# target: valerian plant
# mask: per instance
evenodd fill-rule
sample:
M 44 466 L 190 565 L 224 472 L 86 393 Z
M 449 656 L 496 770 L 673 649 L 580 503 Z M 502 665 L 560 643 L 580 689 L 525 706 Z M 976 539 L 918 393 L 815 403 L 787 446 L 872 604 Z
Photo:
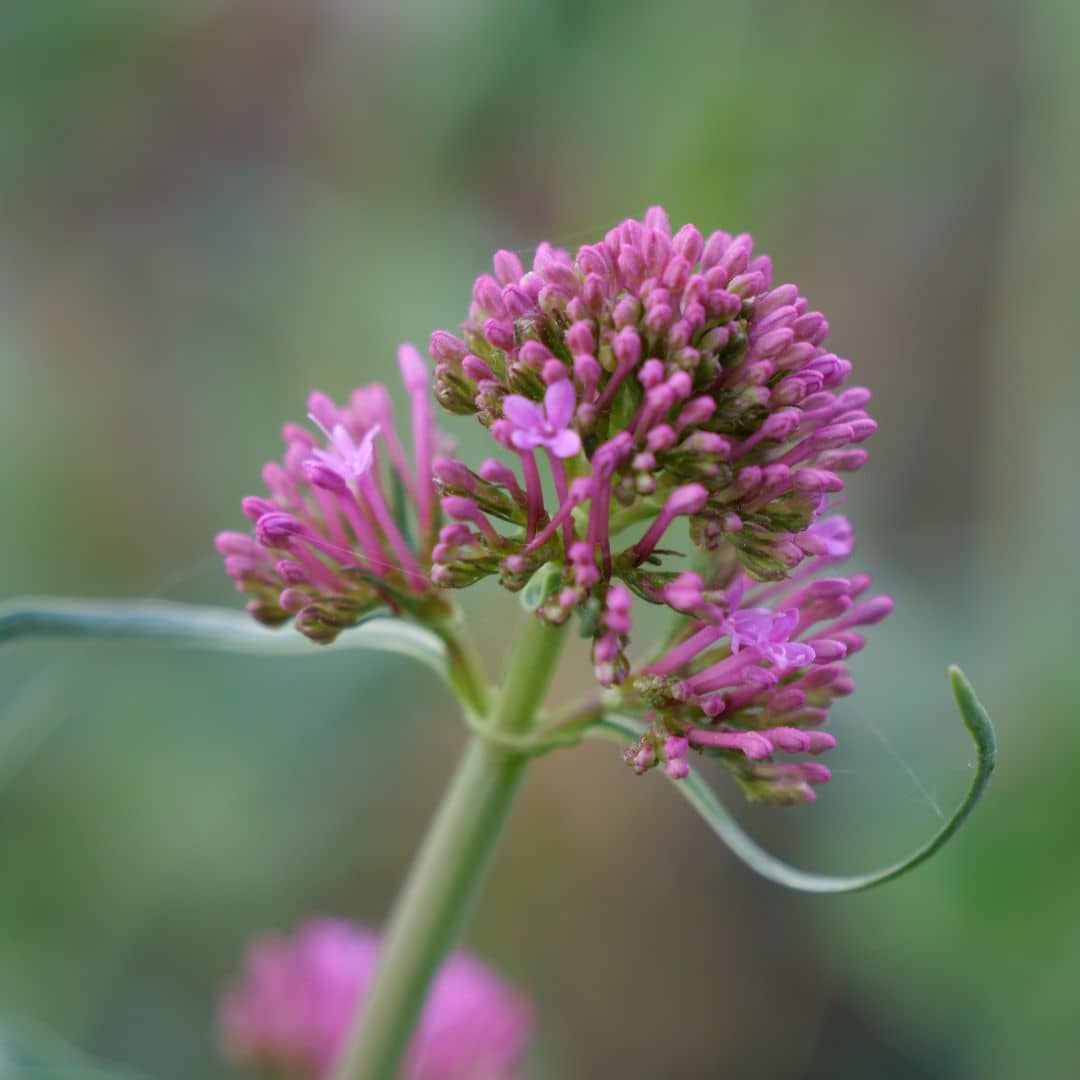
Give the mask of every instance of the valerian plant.
M 351 1026 L 303 1076 L 379 1080 L 396 1075 L 432 980 L 459 934 L 529 759 L 596 736 L 618 740 L 633 774 L 662 770 L 720 838 L 754 869 L 782 885 L 809 892 L 850 892 L 896 878 L 934 853 L 957 829 L 982 794 L 995 761 L 993 728 L 961 672 L 950 669 L 955 699 L 979 754 L 972 788 L 945 827 L 912 856 L 879 872 L 826 878 L 789 867 L 760 849 L 736 824 L 691 761 L 718 758 L 750 800 L 777 806 L 812 801 L 831 772 L 818 758 L 836 744 L 824 727 L 832 701 L 854 690 L 847 663 L 894 602 L 873 592 L 869 575 L 842 569 L 856 546 L 853 525 L 833 507 L 846 475 L 864 466 L 875 423 L 866 412 L 870 391 L 846 384 L 853 366 L 827 349 L 828 321 L 790 284 L 774 284 L 771 261 L 745 235 L 672 228 L 656 207 L 573 254 L 542 243 L 528 271 L 512 251 L 496 252 L 491 273 L 477 277 L 463 325 L 431 335 L 433 370 L 415 348 L 403 345 L 397 358 L 409 405 L 407 421 L 395 416 L 387 388 L 378 383 L 357 389 L 343 406 L 317 392 L 307 402 L 307 423 L 285 425 L 283 456 L 263 469 L 265 492 L 242 501 L 251 531 L 220 533 L 216 544 L 252 618 L 270 628 L 290 624 L 313 642 L 405 652 L 442 674 L 461 704 L 471 739 L 395 905 L 377 960 L 364 966 L 364 991 Z M 219 612 L 174 605 L 119 606 L 52 603 L 14 605 L 0 620 L 0 637 L 63 632 L 147 636 L 228 648 L 292 651 L 286 640 Z M 453 595 L 490 576 L 520 600 L 522 629 L 494 691 Z M 540 710 L 571 627 L 589 644 L 597 691 L 551 715 Z M 490 457 L 462 460 L 436 423 L 436 403 L 448 413 L 475 418 L 491 438 Z M 667 611 L 668 628 L 657 642 L 638 641 L 634 621 L 644 605 Z

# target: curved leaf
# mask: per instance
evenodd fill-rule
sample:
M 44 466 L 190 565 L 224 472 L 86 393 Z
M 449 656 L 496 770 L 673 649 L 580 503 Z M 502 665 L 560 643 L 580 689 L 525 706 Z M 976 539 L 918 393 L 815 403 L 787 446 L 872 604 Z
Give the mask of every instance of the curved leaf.
M 905 859 L 879 870 L 863 874 L 844 876 L 818 875 L 790 866 L 761 848 L 740 826 L 699 773 L 692 769 L 687 778 L 672 782 L 703 818 L 709 827 L 744 863 L 761 876 L 790 889 L 811 893 L 845 893 L 863 891 L 901 876 L 929 858 L 942 847 L 959 828 L 978 802 L 988 783 L 996 762 L 996 739 L 990 719 L 961 670 L 954 666 L 949 671 L 955 701 L 977 751 L 976 772 L 966 796 L 944 826 L 926 843 Z M 637 739 L 644 729 L 636 720 L 609 714 L 594 727 L 597 734 Z
M 194 649 L 283 656 L 316 656 L 321 648 L 297 633 L 271 630 L 257 623 L 245 614 L 217 607 L 153 600 L 89 600 L 74 598 L 20 598 L 0 605 L 0 645 L 28 639 L 81 637 L 155 641 Z M 441 677 L 446 678 L 447 661 L 445 644 L 431 631 L 399 619 L 377 617 L 341 634 L 333 648 L 354 648 L 400 654 L 421 661 Z

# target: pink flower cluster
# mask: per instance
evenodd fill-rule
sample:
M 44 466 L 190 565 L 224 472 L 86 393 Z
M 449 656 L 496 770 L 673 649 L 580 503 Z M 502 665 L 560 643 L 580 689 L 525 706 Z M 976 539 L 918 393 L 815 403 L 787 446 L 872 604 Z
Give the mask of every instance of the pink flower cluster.
M 431 470 L 437 442 L 427 364 L 413 347 L 403 346 L 398 354 L 402 378 L 411 403 L 412 455 L 411 464 L 396 428 L 389 393 L 379 382 L 356 390 L 344 408 L 322 393 L 312 393 L 307 404 L 312 429 L 289 423 L 283 429 L 286 450 L 282 461 L 267 464 L 262 473 L 269 497 L 252 496 L 242 500 L 243 513 L 255 524 L 254 533 L 220 532 L 215 542 L 239 591 L 252 597 L 247 606 L 253 616 L 271 626 L 294 619 L 298 629 L 317 642 L 325 643 L 383 604 L 393 611 L 423 614 L 445 606 L 430 582 L 430 553 L 438 527 L 439 509 Z
M 596 672 L 604 684 L 617 683 L 628 669 L 620 642 L 629 635 L 629 615 L 619 594 L 614 630 L 604 621 L 614 580 L 651 602 L 666 603 L 665 544 L 677 519 L 688 519 L 691 543 L 706 553 L 733 553 L 753 579 L 780 580 L 821 547 L 811 528 L 829 494 L 843 489 L 842 475 L 864 464 L 863 442 L 877 426 L 863 409 L 871 396 L 865 388 L 840 389 L 852 366 L 826 349 L 827 322 L 790 284 L 774 285 L 769 257 L 754 254 L 750 237 L 717 232 L 706 238 L 691 224 L 673 234 L 663 209 L 653 207 L 642 221 L 628 220 L 575 255 L 542 243 L 528 272 L 513 252 L 496 252 L 492 274 L 477 278 L 468 319 L 460 336 L 439 330 L 431 338 L 438 400 L 452 412 L 476 415 L 517 465 L 489 459 L 475 471 L 456 460 L 439 460 L 434 466 L 448 520 L 433 553 L 433 581 L 456 588 L 496 573 L 507 588 L 518 590 L 543 566 L 562 566 L 539 615 L 557 625 L 576 612 L 594 629 Z M 646 531 L 620 548 L 617 535 L 643 523 Z M 550 475 L 547 495 L 541 469 Z
M 324 919 L 308 922 L 291 938 L 269 938 L 256 942 L 249 951 L 241 980 L 223 995 L 219 1009 L 222 1042 L 229 1060 L 240 1067 L 267 1071 L 288 1080 L 320 1080 L 328 1076 L 373 976 L 381 945 L 377 933 L 340 921 Z M 533 1028 L 530 1005 L 476 959 L 460 952 L 451 955 L 437 975 L 408 1051 L 401 1076 L 406 1080 L 513 1080 L 521 1075 L 520 1066 Z
M 427 367 L 415 349 L 403 346 L 398 359 L 411 404 L 412 455 L 397 436 L 387 391 L 379 383 L 356 391 L 344 409 L 317 393 L 308 402 L 313 430 L 287 424 L 285 458 L 263 470 L 269 496 L 243 500 L 255 534 L 221 533 L 216 543 L 253 616 L 272 626 L 290 619 L 313 640 L 326 642 L 379 606 L 434 624 L 451 611 L 444 592 L 492 576 L 524 596 L 538 617 L 556 626 L 576 617 L 591 646 L 596 678 L 649 720 L 649 731 L 626 755 L 638 773 L 660 763 L 676 778 L 686 775 L 689 749 L 722 756 L 751 797 L 774 802 L 808 800 L 829 770 L 800 756 L 830 749 L 834 739 L 818 729 L 833 698 L 852 689 L 844 658 L 864 644 L 858 628 L 881 619 L 892 607 L 887 597 L 865 598 L 869 577 L 823 577 L 826 568 L 850 554 L 855 539 L 845 519 L 829 515 L 829 500 L 868 456 L 860 444 L 875 431 L 864 387 L 843 388 L 852 365 L 826 349 L 828 323 L 791 284 L 773 284 L 770 258 L 754 252 L 750 236 L 702 232 L 689 223 L 673 233 L 663 209 L 652 208 L 641 221 L 627 220 L 575 254 L 541 243 L 529 271 L 511 251 L 495 253 L 492 273 L 479 276 L 461 334 L 433 333 L 434 397 L 450 412 L 477 416 L 502 452 L 472 465 L 438 450 Z M 635 600 L 667 608 L 674 615 L 665 653 L 634 666 L 629 655 Z
M 891 598 L 867 595 L 871 583 L 868 575 L 826 576 L 825 572 L 851 554 L 855 535 L 845 518 L 834 516 L 810 526 L 810 533 L 822 542 L 823 553 L 808 560 L 788 580 L 769 584 L 754 583 L 733 558 L 715 572 L 710 582 L 692 571 L 680 574 L 665 587 L 665 600 L 689 616 L 673 644 L 631 677 L 627 698 L 636 701 L 651 721 L 651 730 L 626 752 L 626 761 L 638 774 L 662 762 L 668 774 L 678 780 L 688 775 L 687 755 L 690 748 L 723 757 L 749 797 L 772 804 L 814 800 L 813 786 L 831 779 L 829 769 L 813 761 L 773 762 L 775 753 L 816 755 L 835 746 L 834 736 L 820 730 L 833 699 L 854 689 L 844 659 L 865 646 L 860 628 L 878 622 L 892 610 Z

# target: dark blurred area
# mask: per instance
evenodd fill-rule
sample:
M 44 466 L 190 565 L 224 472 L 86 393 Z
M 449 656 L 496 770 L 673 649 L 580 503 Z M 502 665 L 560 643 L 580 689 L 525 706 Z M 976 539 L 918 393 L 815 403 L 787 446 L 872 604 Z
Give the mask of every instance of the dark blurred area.
M 967 786 L 974 754 L 949 700 L 946 663 L 963 665 L 999 724 L 1001 766 L 985 803 L 945 853 L 904 881 L 838 900 L 791 895 L 750 876 L 657 775 L 636 779 L 606 743 L 550 756 L 532 770 L 466 941 L 536 997 L 541 1024 L 531 1075 L 542 1078 L 1065 1078 L 1080 1075 L 1080 860 L 1076 538 L 1080 529 L 1077 238 L 1080 233 L 1080 4 L 994 1 L 627 4 L 213 0 L 16 3 L 0 10 L 0 594 L 151 595 L 239 605 L 211 547 L 216 530 L 243 525 L 238 506 L 314 386 L 334 394 L 394 372 L 394 346 L 458 322 L 494 248 L 587 242 L 655 202 L 704 229 L 746 230 L 832 322 L 831 342 L 875 393 L 872 462 L 850 486 L 845 509 L 861 532 L 858 562 L 899 604 L 854 665 L 859 691 L 835 709 L 835 778 L 812 808 L 734 808 L 755 835 L 800 866 L 845 873 L 893 861 L 937 828 Z M 450 700 L 406 663 L 333 652 L 282 662 L 171 653 L 147 646 L 17 646 L 0 655 L 0 1018 L 36 1023 L 92 1053 L 161 1080 L 224 1077 L 214 1049 L 213 1002 L 252 933 L 325 911 L 380 925 L 463 739 Z M 472 604 L 487 651 L 497 653 L 511 599 L 480 590 Z M 560 680 L 568 697 L 587 679 L 582 658 Z M 481 436 L 465 421 L 448 425 L 466 446 Z

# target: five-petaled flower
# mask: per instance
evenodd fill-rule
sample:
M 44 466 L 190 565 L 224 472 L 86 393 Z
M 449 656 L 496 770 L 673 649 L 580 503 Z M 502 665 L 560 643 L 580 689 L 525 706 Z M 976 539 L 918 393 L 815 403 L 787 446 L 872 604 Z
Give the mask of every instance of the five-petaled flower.
M 548 386 L 541 404 L 517 394 L 509 395 L 503 400 L 503 415 L 511 423 L 510 440 L 514 447 L 523 451 L 544 448 L 557 458 L 564 459 L 575 456 L 581 449 L 580 436 L 570 426 L 575 410 L 575 394 L 572 382 L 568 379 L 560 379 Z
M 353 485 L 370 471 L 374 458 L 374 442 L 380 431 L 380 424 L 375 424 L 357 440 L 342 423 L 335 423 L 329 431 L 314 413 L 309 413 L 309 418 L 325 435 L 331 448 L 327 450 L 316 447 L 311 450 L 313 459 L 329 468 L 348 484 Z

